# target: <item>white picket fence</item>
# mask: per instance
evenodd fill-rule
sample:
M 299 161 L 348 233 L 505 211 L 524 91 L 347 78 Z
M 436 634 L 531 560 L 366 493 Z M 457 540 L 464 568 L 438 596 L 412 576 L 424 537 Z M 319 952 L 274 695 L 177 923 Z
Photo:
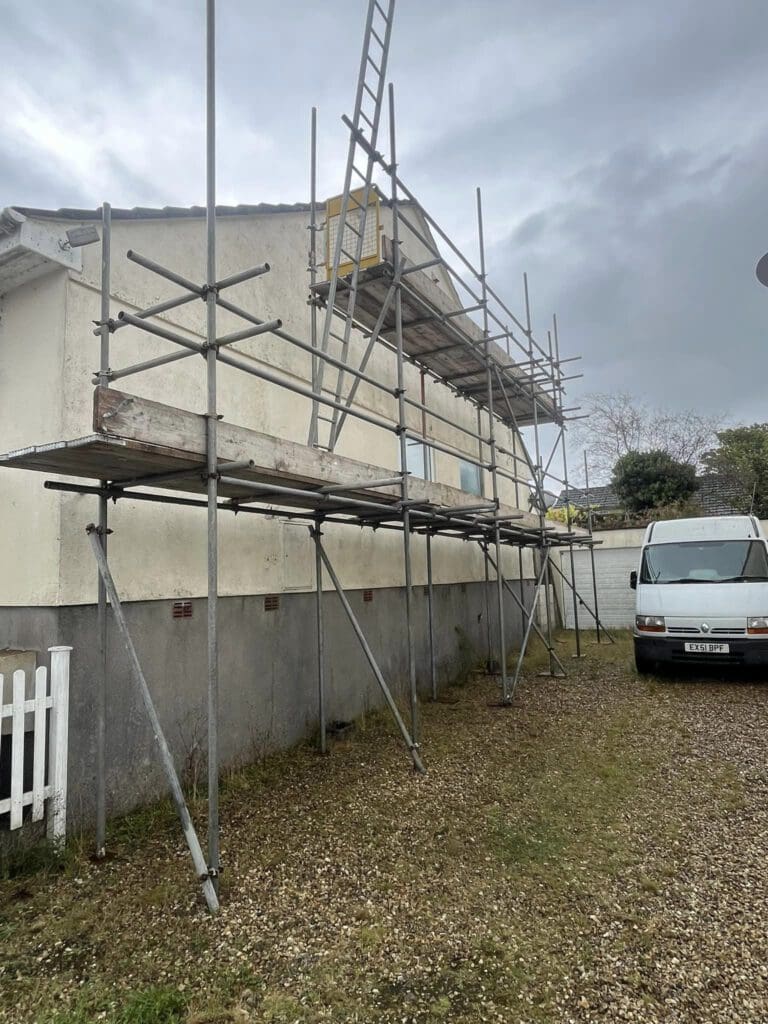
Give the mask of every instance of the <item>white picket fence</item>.
M 32 806 L 32 821 L 42 820 L 48 802 L 47 831 L 53 844 L 62 845 L 66 839 L 67 760 L 68 746 L 69 692 L 69 668 L 71 647 L 51 647 L 50 652 L 50 691 L 48 685 L 48 669 L 39 666 L 34 673 L 34 696 L 28 699 L 26 673 L 18 669 L 12 674 L 11 704 L 2 704 L 5 680 L 0 673 L 0 751 L 3 743 L 3 719 L 11 719 L 11 748 L 10 797 L 0 800 L 0 814 L 10 814 L 10 830 L 22 828 L 25 807 Z M 33 744 L 32 789 L 24 790 L 25 745 L 28 741 Z M 32 716 L 33 728 L 31 732 L 25 731 L 25 718 Z M 46 728 L 47 713 L 50 709 L 50 728 Z M 46 764 L 48 768 L 48 781 L 46 785 Z

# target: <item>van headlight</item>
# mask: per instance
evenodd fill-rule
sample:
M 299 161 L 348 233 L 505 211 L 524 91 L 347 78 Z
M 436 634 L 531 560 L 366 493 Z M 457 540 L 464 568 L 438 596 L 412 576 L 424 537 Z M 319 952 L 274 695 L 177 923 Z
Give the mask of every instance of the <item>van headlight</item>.
M 768 634 L 768 616 L 760 616 L 758 617 L 749 617 L 747 620 L 747 634 Z
M 665 632 L 665 618 L 660 616 L 649 616 L 637 615 L 635 622 L 637 630 L 641 632 Z

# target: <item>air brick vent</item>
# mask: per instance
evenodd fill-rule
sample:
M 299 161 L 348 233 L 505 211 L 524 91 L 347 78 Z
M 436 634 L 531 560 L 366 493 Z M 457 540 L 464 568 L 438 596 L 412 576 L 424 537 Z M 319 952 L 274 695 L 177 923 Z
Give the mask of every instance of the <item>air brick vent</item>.
M 174 601 L 172 607 L 172 615 L 173 619 L 191 618 L 193 613 L 192 610 L 192 602 L 189 600 L 183 600 L 179 601 Z
M 368 589 L 363 591 L 363 600 L 365 603 L 369 603 L 373 601 L 373 590 Z
M 264 599 L 264 611 L 275 611 L 279 609 L 280 601 L 279 595 L 266 595 Z

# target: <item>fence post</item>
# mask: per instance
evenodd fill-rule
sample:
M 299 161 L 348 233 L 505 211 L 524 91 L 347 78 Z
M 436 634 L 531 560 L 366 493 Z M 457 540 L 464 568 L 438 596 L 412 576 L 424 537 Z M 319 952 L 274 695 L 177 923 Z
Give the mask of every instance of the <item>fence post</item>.
M 50 726 L 49 761 L 49 781 L 51 793 L 48 818 L 48 837 L 55 845 L 61 847 L 65 844 L 66 836 L 68 738 L 69 700 L 69 665 L 72 646 L 49 647 L 50 662 L 51 696 L 52 700 Z

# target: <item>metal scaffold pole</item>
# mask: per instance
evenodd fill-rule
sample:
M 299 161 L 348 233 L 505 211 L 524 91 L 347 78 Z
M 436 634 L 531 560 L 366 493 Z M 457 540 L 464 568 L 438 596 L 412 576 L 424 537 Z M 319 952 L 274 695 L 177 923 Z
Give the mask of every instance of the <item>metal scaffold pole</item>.
M 310 212 L 308 266 L 310 278 L 310 294 L 309 298 L 310 316 L 310 341 L 313 352 L 311 365 L 312 369 L 312 392 L 316 391 L 318 385 L 320 361 L 316 355 L 316 351 L 318 346 L 317 299 L 313 289 L 317 281 L 317 234 L 318 230 L 317 221 L 317 107 L 311 108 L 310 171 Z
M 362 630 L 320 539 L 317 543 L 321 558 L 348 619 L 351 625 L 398 728 L 411 757 L 415 770 L 424 775 L 425 771 L 416 740 L 409 732 Z
M 219 836 L 219 795 L 218 730 L 219 679 L 218 646 L 218 514 L 217 413 L 216 264 L 216 134 L 215 67 L 215 0 L 207 0 L 206 91 L 206 349 L 207 406 L 206 423 L 208 592 L 207 612 L 208 684 L 208 839 L 209 871 L 217 894 L 220 865 Z
M 595 613 L 596 641 L 599 645 L 601 641 L 600 634 L 601 626 L 600 626 L 594 549 L 594 543 L 589 543 L 592 584 Z M 593 541 L 593 517 L 590 499 L 590 492 L 588 462 L 586 449 L 584 452 L 585 494 L 587 508 L 588 526 L 590 541 Z
M 437 681 L 434 618 L 433 568 L 432 561 L 432 531 L 427 529 L 426 538 L 427 597 L 428 601 L 428 631 L 430 663 L 430 688 L 432 701 L 437 701 Z
M 426 553 L 428 620 L 428 632 L 430 667 L 430 692 L 432 701 L 437 701 L 437 680 L 434 617 L 434 597 L 432 551 L 432 531 L 428 528 L 425 539 Z M 422 408 L 421 418 L 422 428 L 422 436 L 426 442 L 427 433 L 426 374 L 423 367 L 420 373 L 420 397 Z M 433 480 L 431 452 L 425 442 L 422 446 L 424 479 Z
M 108 659 L 107 595 L 102 575 L 98 572 L 97 623 L 99 656 L 98 669 L 96 728 L 96 818 L 95 857 L 104 858 L 106 851 L 106 734 Z M 98 378 L 99 386 L 109 387 L 110 337 L 111 252 L 111 206 L 107 203 L 102 203 L 100 330 L 100 364 Z M 98 502 L 98 539 L 105 557 L 107 553 L 108 521 L 108 499 L 102 494 Z M 102 480 L 100 486 L 105 487 L 108 481 Z
M 96 528 L 91 523 L 86 529 L 104 586 L 127 654 L 132 675 L 147 713 L 163 767 L 180 820 L 189 851 L 209 909 L 213 914 L 219 910 L 218 896 L 201 848 L 183 793 L 173 760 L 127 625 L 122 607 Z
M 482 543 L 482 547 L 484 558 L 484 588 L 485 608 L 486 630 L 486 670 L 489 674 L 494 671 L 491 629 L 490 594 L 489 595 L 490 586 L 489 560 L 487 539 L 483 539 Z
M 574 550 L 573 540 L 569 539 L 568 545 L 571 576 L 574 586 L 572 593 L 572 601 L 574 620 L 576 650 L 575 657 L 581 659 L 581 634 L 578 609 L 579 600 L 576 590 Z M 563 475 L 566 499 L 566 524 L 568 535 L 572 534 L 572 519 L 565 424 L 563 420 L 560 425 L 559 430 L 562 448 Z M 557 316 L 553 313 L 553 327 L 555 362 L 555 378 L 558 396 L 557 403 L 561 418 L 563 417 L 562 384 Z
M 394 89 L 390 82 L 388 89 L 391 174 L 392 188 L 392 254 L 395 279 L 398 283 L 395 294 L 395 319 L 397 378 L 398 424 L 400 456 L 405 591 L 409 692 L 411 715 L 411 734 L 418 750 L 420 740 L 420 725 L 416 673 L 414 628 L 412 608 L 411 520 L 409 506 L 405 397 L 402 296 L 399 274 L 401 256 L 400 252 Z
M 493 379 L 489 354 L 489 337 L 488 298 L 481 191 L 479 186 L 476 190 L 478 237 L 480 258 L 480 277 L 482 292 L 483 322 L 483 333 L 485 341 L 485 354 L 488 418 L 488 444 L 490 459 L 492 498 L 497 514 L 499 507 L 497 460 L 494 418 Z M 496 523 L 493 534 L 497 568 L 496 579 L 498 622 L 498 658 L 501 681 L 502 703 L 508 703 L 510 699 L 507 670 L 507 659 L 505 629 L 504 594 L 502 570 L 501 537 L 498 523 Z
M 539 433 L 538 405 L 533 374 L 534 356 L 530 298 L 527 273 L 523 274 L 526 326 L 525 332 L 528 340 L 528 355 L 531 366 L 531 393 L 533 410 L 535 453 L 535 481 L 539 519 L 540 543 L 538 550 L 541 561 L 541 568 L 531 610 L 535 609 L 540 589 L 543 583 L 545 598 L 547 647 L 549 652 L 549 675 L 556 675 L 553 657 L 552 624 L 550 569 L 549 547 L 546 543 L 545 524 L 545 501 L 544 480 Z
M 428 627 L 430 697 L 437 700 L 439 621 L 434 585 L 459 574 L 443 564 L 445 537 L 479 544 L 483 552 L 488 667 L 500 684 L 502 705 L 510 707 L 534 632 L 547 647 L 551 676 L 563 671 L 551 635 L 563 608 L 551 609 L 551 574 L 556 572 L 572 587 L 579 652 L 579 613 L 594 615 L 598 642 L 613 639 L 599 620 L 587 465 L 585 456 L 589 538 L 572 530 L 565 433 L 564 386 L 556 318 L 548 355 L 533 332 L 526 274 L 524 324 L 506 307 L 488 279 L 481 189 L 475 191 L 480 268 L 461 252 L 398 176 L 394 87 L 388 84 L 390 162 L 377 149 L 395 0 L 369 0 L 357 87 L 342 195 L 318 206 L 317 109 L 311 109 L 308 271 L 310 310 L 298 336 L 230 300 L 227 290 L 270 272 L 267 261 L 217 278 L 216 3 L 205 0 L 205 194 L 205 273 L 198 281 L 131 249 L 126 259 L 162 279 L 141 308 L 131 297 L 111 319 L 112 273 L 112 210 L 102 204 L 100 315 L 92 334 L 100 338 L 93 435 L 0 456 L 0 463 L 91 481 L 47 480 L 48 490 L 98 497 L 98 521 L 86 527 L 98 568 L 96 693 L 94 701 L 96 856 L 105 856 L 106 838 L 109 685 L 109 640 L 125 647 L 131 682 L 140 697 L 208 908 L 218 911 L 221 863 L 219 788 L 219 510 L 308 526 L 315 557 L 316 694 L 320 752 L 329 749 L 327 696 L 334 694 L 325 645 L 336 593 L 417 772 L 423 772 L 416 641 Z M 196 830 L 111 571 L 107 546 L 110 501 L 170 505 L 206 511 L 206 684 L 207 720 L 207 857 Z M 327 525 L 402 533 L 409 710 L 392 692 L 327 553 Z M 219 425 L 218 366 L 224 381 L 234 369 L 261 383 L 312 404 L 308 446 L 235 422 Z M 205 414 L 120 392 L 112 382 L 196 356 L 205 364 Z M 345 420 L 366 424 L 354 447 L 368 445 L 369 433 L 397 444 L 400 463 L 394 471 L 334 453 Z M 172 349 L 110 369 L 113 332 L 127 328 L 127 349 L 136 330 Z M 545 481 L 559 480 L 551 466 L 561 440 L 568 533 L 546 522 Z M 273 369 L 262 348 L 244 352 L 231 346 L 267 334 L 304 354 Z M 575 593 L 573 544 L 590 546 L 594 610 Z M 414 547 L 425 537 L 427 620 L 414 589 Z M 523 642 L 514 673 L 507 669 L 507 639 L 519 610 Z M 193 303 L 205 305 L 205 327 L 167 314 Z M 561 428 L 547 462 L 541 451 L 551 423 Z M 570 552 L 571 582 L 551 550 Z M 434 468 L 450 458 L 461 470 L 451 479 Z M 184 376 L 167 382 L 169 393 L 183 393 L 191 377 Z M 390 185 L 388 198 L 372 182 L 376 168 Z M 240 328 L 217 337 L 223 318 L 235 318 Z M 399 653 L 386 647 L 383 657 L 403 661 L 401 628 Z M 533 599 L 522 577 L 532 560 Z M 535 461 L 521 431 L 533 428 Z M 391 238 L 379 233 L 391 212 Z M 365 384 L 365 402 L 354 404 L 360 384 Z M 317 254 L 322 230 L 328 256 Z M 519 573 L 519 591 L 504 575 Z M 234 732 L 224 754 L 243 739 Z M 340 332 L 332 330 L 334 316 L 344 322 Z M 241 593 L 242 576 L 230 583 Z M 97 242 L 92 225 L 84 235 Z
M 318 517 L 315 526 L 310 528 L 310 534 L 314 541 L 315 555 L 316 585 L 316 620 L 318 703 L 319 737 L 319 749 L 321 754 L 325 754 L 327 750 L 327 737 L 325 703 L 324 638 L 323 605 L 323 569 L 321 545 L 322 531 L 322 518 Z

